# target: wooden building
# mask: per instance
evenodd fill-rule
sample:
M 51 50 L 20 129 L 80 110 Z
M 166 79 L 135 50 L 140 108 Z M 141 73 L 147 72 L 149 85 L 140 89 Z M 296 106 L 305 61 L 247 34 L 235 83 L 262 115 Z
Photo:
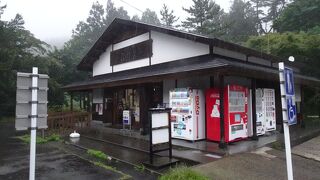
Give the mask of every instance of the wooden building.
M 274 88 L 276 92 L 277 121 L 281 124 L 281 110 L 279 86 L 278 62 L 283 61 L 295 71 L 296 100 L 299 108 L 301 100 L 301 88 L 313 83 L 320 83 L 317 79 L 300 74 L 299 65 L 277 57 L 214 38 L 185 32 L 169 28 L 121 19 L 115 19 L 87 53 L 78 66 L 79 70 L 92 72 L 92 77 L 85 81 L 77 82 L 68 85 L 63 88 L 69 92 L 89 92 L 92 96 L 92 104 L 93 120 L 102 121 L 105 125 L 116 128 L 122 128 L 122 110 L 130 109 L 133 117 L 132 124 L 134 130 L 139 130 L 143 133 L 148 133 L 148 120 L 147 112 L 150 107 L 168 106 L 169 97 L 169 90 L 176 87 L 191 87 L 205 90 L 211 87 L 218 87 L 222 90 L 224 85 L 234 83 L 245 86 L 253 90 L 259 87 L 266 88 Z

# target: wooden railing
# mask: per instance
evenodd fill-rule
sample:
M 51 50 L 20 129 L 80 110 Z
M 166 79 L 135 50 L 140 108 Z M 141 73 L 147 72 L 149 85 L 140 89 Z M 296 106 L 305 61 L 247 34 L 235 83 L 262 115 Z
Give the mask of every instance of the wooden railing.
M 89 127 L 91 122 L 91 113 L 85 112 L 57 112 L 55 113 L 49 113 L 48 115 L 47 122 L 49 131 L 53 131 L 62 134 L 71 132 L 75 130 L 79 130 L 86 127 Z

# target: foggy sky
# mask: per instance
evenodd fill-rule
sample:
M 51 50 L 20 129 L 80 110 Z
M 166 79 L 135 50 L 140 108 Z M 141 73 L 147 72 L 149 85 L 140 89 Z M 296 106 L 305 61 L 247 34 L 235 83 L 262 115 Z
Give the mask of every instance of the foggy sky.
M 29 30 L 38 38 L 51 44 L 60 46 L 63 42 L 68 40 L 72 33 L 72 29 L 74 29 L 80 20 L 85 20 L 88 16 L 92 3 L 98 1 L 96 0 L 1 0 L 1 5 L 8 4 L 2 17 L 3 20 L 9 20 L 14 18 L 15 14 L 19 13 L 22 15 L 25 21 L 25 27 Z M 179 20 L 184 20 L 186 16 L 186 12 L 182 11 L 182 7 L 190 7 L 192 3 L 192 0 L 122 0 L 140 9 L 138 10 L 124 3 L 120 0 L 113 0 L 116 7 L 123 6 L 131 17 L 136 14 L 140 16 L 142 14 L 139 10 L 144 11 L 147 7 L 157 12 L 160 19 L 159 11 L 162 7 L 163 3 L 167 4 L 169 8 L 174 10 L 175 15 L 181 19 Z M 220 5 L 225 11 L 229 11 L 230 0 L 216 0 L 216 3 Z M 105 6 L 108 0 L 98 0 L 101 5 Z

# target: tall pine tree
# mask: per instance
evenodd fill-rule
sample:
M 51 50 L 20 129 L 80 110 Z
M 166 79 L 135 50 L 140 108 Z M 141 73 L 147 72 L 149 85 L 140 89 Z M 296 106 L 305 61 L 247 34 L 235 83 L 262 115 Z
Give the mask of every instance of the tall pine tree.
M 174 23 L 178 21 L 179 17 L 178 19 L 173 13 L 175 12 L 172 10 L 170 11 L 166 4 L 163 4 L 163 6 L 161 10 L 160 11 L 162 24 L 164 24 L 164 25 L 172 27 Z
M 234 0 L 230 8 L 230 10 L 227 16 L 227 23 L 229 24 L 227 34 L 227 39 L 232 41 L 235 42 L 242 42 L 246 41 L 248 37 L 253 35 L 257 35 L 257 31 L 255 21 L 255 13 L 253 8 L 249 2 L 245 2 L 242 0 Z
M 146 23 L 151 24 L 159 25 L 161 24 L 159 19 L 155 11 L 153 11 L 148 8 L 143 12 L 143 13 L 141 17 L 141 21 Z
M 211 0 L 193 0 L 193 4 L 191 7 L 182 9 L 189 13 L 189 17 L 187 17 L 185 21 L 182 22 L 182 26 L 188 30 L 192 32 L 209 35 L 218 36 L 222 35 L 224 30 L 225 30 L 224 24 L 222 22 L 223 16 L 225 15 L 223 11 L 218 4 Z

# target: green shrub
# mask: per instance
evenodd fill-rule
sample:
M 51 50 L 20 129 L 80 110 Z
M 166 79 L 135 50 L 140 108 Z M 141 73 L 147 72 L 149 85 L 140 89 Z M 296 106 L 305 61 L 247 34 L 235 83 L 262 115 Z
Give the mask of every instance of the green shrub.
M 95 157 L 102 160 L 107 160 L 108 156 L 104 153 L 101 151 L 96 150 L 92 149 L 88 149 L 87 152 L 90 156 Z
M 57 141 L 61 140 L 61 139 L 60 135 L 56 134 L 53 134 L 51 135 L 47 137 L 46 136 L 47 141 Z
M 160 180 L 210 180 L 205 176 L 204 176 L 188 167 L 177 167 L 172 169 L 168 172 L 162 175 L 159 179 Z
M 139 165 L 134 167 L 136 171 L 144 172 L 145 170 L 145 166 L 142 164 Z

